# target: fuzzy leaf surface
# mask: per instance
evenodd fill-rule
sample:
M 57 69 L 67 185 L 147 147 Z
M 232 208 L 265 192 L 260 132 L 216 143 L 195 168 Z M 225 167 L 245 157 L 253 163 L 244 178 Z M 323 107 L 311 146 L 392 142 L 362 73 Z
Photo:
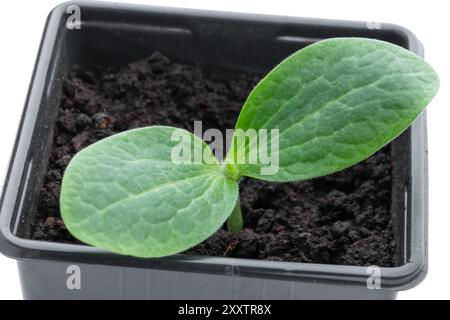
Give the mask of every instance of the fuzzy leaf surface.
M 221 167 L 204 142 L 187 131 L 169 127 L 156 126 L 127 131 L 102 140 L 88 147 L 77 154 L 70 163 L 64 175 L 61 193 L 61 212 L 65 223 L 72 234 L 83 242 L 112 252 L 140 257 L 157 257 L 178 253 L 195 245 L 213 234 L 225 221 L 230 214 L 237 200 L 238 187 L 236 182 L 225 177 L 221 171 Z M 208 161 L 198 164 L 173 164 L 171 156 L 172 149 L 180 142 L 170 140 L 174 131 L 179 135 L 196 142 L 193 148 L 200 148 Z
M 236 129 L 246 130 L 251 129 L 279 129 L 279 144 L 278 148 L 279 170 L 275 175 L 261 175 L 262 163 L 248 163 L 249 151 L 255 151 L 257 144 L 246 141 L 245 148 L 237 148 L 236 136 L 233 141 L 232 151 L 226 160 L 237 164 L 235 170 L 239 171 L 239 176 L 248 176 L 271 181 L 297 181 L 325 175 L 344 169 L 368 157 L 399 135 L 421 114 L 437 92 L 439 85 L 438 77 L 434 71 L 424 60 L 413 53 L 393 44 L 376 40 L 357 38 L 335 38 L 316 43 L 301 50 L 286 59 L 268 74 L 254 89 L 247 100 L 236 124 Z M 273 154 L 268 146 L 268 154 Z

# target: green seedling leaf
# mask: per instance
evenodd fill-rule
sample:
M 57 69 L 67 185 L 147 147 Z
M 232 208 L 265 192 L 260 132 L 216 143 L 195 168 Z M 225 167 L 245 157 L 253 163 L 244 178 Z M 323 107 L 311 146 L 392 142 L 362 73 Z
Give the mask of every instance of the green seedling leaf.
M 155 257 L 172 254 L 188 249 L 211 235 L 224 223 L 236 204 L 238 193 L 238 187 L 236 182 L 225 177 L 219 164 L 203 141 L 184 130 L 168 127 L 157 126 L 131 130 L 105 139 L 88 147 L 76 155 L 66 170 L 62 184 L 61 197 L 61 210 L 62 216 L 70 232 L 81 241 L 94 246 L 118 253 L 142 257 Z M 181 141 L 196 141 L 188 160 L 192 160 L 192 164 L 174 164 L 172 154 Z M 203 162 L 199 164 L 193 163 L 195 147 L 203 152 Z M 172 141 L 173 136 L 179 137 Z
M 439 85 L 438 77 L 431 67 L 416 55 L 395 45 L 375 40 L 352 38 L 326 40 L 310 46 L 290 56 L 266 76 L 251 93 L 243 108 L 236 125 L 231 148 L 224 164 L 219 164 L 206 144 L 199 138 L 181 129 L 158 126 L 132 130 L 101 140 L 78 153 L 70 163 L 64 175 L 61 191 L 61 214 L 70 232 L 81 241 L 113 252 L 140 257 L 157 257 L 173 254 L 188 249 L 210 236 L 228 219 L 227 227 L 230 232 L 239 232 L 243 227 L 244 220 L 239 206 L 237 182 L 243 175 L 271 181 L 296 181 L 326 175 L 346 168 L 368 157 L 401 133 L 418 117 L 436 93 Z
M 435 72 L 423 59 L 404 49 L 386 42 L 359 38 L 336 38 L 323 41 L 307 47 L 290 56 L 269 73 L 253 90 L 245 104 L 236 125 L 236 130 L 278 129 L 278 150 L 272 151 L 268 148 L 269 157 L 278 158 L 278 171 L 274 174 L 264 175 L 262 163 L 249 163 L 250 153 L 258 154 L 258 144 L 256 139 L 246 142 L 245 147 L 237 148 L 236 136 L 227 159 L 230 172 L 237 176 L 248 176 L 271 181 L 297 181 L 325 175 L 344 169 L 368 157 L 403 132 L 421 113 L 437 92 L 439 81 Z

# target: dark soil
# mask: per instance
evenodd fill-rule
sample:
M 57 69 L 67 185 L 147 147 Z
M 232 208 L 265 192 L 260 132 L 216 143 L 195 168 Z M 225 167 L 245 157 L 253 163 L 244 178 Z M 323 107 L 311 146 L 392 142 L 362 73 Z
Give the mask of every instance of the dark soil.
M 53 145 L 43 187 L 40 192 L 36 220 L 31 224 L 32 239 L 63 242 L 78 243 L 65 228 L 59 213 L 59 200 L 60 184 L 64 170 L 74 154 L 86 146 L 110 135 L 132 128 L 158 124 L 164 124 L 193 130 L 193 120 L 203 120 L 203 128 L 233 128 L 242 104 L 260 76 L 223 71 L 176 63 L 156 53 L 147 58 L 116 70 L 101 69 L 88 71 L 73 67 L 65 83 L 62 102 L 54 132 Z M 188 251 L 192 254 L 335 264 L 393 266 L 395 247 L 389 208 L 391 192 L 391 161 L 388 147 L 367 160 L 340 173 L 299 183 L 288 183 L 278 184 L 245 179 L 241 184 L 241 200 L 245 222 L 245 230 L 238 234 L 230 234 L 224 229 L 219 230 L 212 237 Z

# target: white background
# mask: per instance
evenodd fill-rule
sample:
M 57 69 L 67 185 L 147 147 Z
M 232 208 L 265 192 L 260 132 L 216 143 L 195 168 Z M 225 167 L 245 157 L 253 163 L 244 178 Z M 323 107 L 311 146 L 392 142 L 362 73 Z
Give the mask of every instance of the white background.
M 424 44 L 426 59 L 439 73 L 441 80 L 440 92 L 428 109 L 430 194 L 429 254 L 429 273 L 425 281 L 419 286 L 413 289 L 399 294 L 399 299 L 450 299 L 448 270 L 450 261 L 448 247 L 450 236 L 450 217 L 448 207 L 450 188 L 447 181 L 450 177 L 448 172 L 449 158 L 447 137 L 450 125 L 450 102 L 449 83 L 450 79 L 449 24 L 449 12 L 446 6 L 448 1 L 436 0 L 419 1 L 377 0 L 368 1 L 330 0 L 287 1 L 281 0 L 264 1 L 238 0 L 206 0 L 170 1 L 121 0 L 125 2 L 243 12 L 248 12 L 321 18 L 387 22 L 403 25 L 413 31 Z M 61 1 L 27 0 L 1 1 L 0 39 L 0 174 L 3 181 L 23 106 L 45 20 L 48 12 Z M 15 261 L 0 255 L 0 299 L 22 299 Z

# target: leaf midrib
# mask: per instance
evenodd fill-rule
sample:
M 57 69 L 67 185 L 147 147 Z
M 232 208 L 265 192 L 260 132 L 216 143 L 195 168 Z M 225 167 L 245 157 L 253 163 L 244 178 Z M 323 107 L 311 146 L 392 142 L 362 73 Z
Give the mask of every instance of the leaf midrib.
M 105 215 L 108 210 L 117 205 L 123 202 L 133 199 L 139 198 L 144 196 L 148 193 L 158 191 L 167 187 L 175 186 L 179 184 L 187 181 L 196 179 L 207 176 L 213 177 L 214 176 L 220 177 L 220 172 L 219 174 L 212 172 L 185 178 L 178 180 L 174 182 L 172 181 L 168 182 L 158 185 L 146 190 L 139 193 L 132 194 L 115 202 L 114 202 L 103 208 L 97 211 L 95 214 L 96 217 Z M 81 224 L 90 217 L 87 217 L 73 224 L 77 225 Z M 91 217 L 94 215 L 90 216 Z
M 398 76 L 397 72 L 396 74 L 383 75 L 383 76 L 375 80 L 357 87 L 354 87 L 338 96 L 328 101 L 322 106 L 313 112 L 307 115 L 299 121 L 294 123 L 280 131 L 279 136 L 280 140 L 283 135 L 295 128 L 299 126 L 304 126 L 304 123 L 313 117 L 322 112 L 333 104 L 338 102 L 348 96 L 358 91 L 375 85 L 388 77 L 393 76 Z M 268 119 L 261 127 L 261 128 L 271 121 L 275 115 L 279 113 L 283 106 L 289 103 L 293 98 L 284 103 L 281 108 Z M 400 75 L 422 75 L 427 73 L 421 72 L 412 72 L 414 73 L 402 74 Z M 248 146 L 245 152 L 247 153 L 251 147 L 254 147 L 254 143 L 246 145 Z

